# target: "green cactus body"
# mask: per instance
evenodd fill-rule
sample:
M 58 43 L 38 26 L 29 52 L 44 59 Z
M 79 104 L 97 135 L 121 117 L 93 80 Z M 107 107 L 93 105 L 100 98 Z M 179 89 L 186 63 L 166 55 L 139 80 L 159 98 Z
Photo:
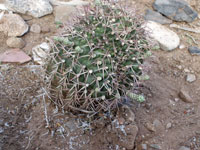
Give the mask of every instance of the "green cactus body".
M 51 65 L 53 64 L 57 67 L 50 67 L 55 69 L 51 69 L 49 74 L 51 74 L 52 80 L 56 80 L 57 84 L 51 86 L 51 88 L 58 90 L 59 95 L 58 97 L 68 105 L 90 111 L 110 110 L 113 104 L 114 106 L 114 100 L 118 99 L 117 95 L 123 96 L 128 90 L 131 90 L 135 82 L 141 74 L 141 70 L 139 66 L 143 63 L 143 58 L 146 54 L 149 50 L 143 29 L 140 27 L 141 23 L 139 19 L 135 18 L 117 7 L 113 8 L 110 4 L 106 5 L 102 4 L 93 6 L 89 12 L 87 12 L 85 16 L 80 18 L 78 23 L 74 24 L 73 30 L 67 30 L 64 32 L 70 33 L 66 36 L 56 37 L 54 39 L 55 43 L 53 48 L 54 52 L 52 54 Z M 64 90 L 66 94 L 62 94 Z

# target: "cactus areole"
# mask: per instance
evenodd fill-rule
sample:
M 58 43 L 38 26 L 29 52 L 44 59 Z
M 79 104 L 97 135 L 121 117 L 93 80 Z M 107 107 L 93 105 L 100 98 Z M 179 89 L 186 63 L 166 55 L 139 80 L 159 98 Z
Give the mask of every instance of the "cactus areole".
M 83 15 L 78 17 L 78 21 L 71 26 L 72 27 L 67 26 L 64 32 L 61 36 L 54 37 L 53 52 L 52 51 L 48 67 L 48 73 L 50 81 L 51 94 L 54 100 L 58 100 L 61 107 L 88 113 L 96 113 L 96 112 L 112 110 L 120 101 L 121 97 L 125 95 L 127 91 L 132 89 L 137 80 L 139 75 L 141 75 L 141 68 L 140 66 L 143 62 L 143 60 L 149 52 L 149 48 L 145 33 L 141 25 L 143 21 L 133 13 L 127 12 L 116 4 L 114 3 L 109 3 L 101 2 L 100 4 L 86 7 Z

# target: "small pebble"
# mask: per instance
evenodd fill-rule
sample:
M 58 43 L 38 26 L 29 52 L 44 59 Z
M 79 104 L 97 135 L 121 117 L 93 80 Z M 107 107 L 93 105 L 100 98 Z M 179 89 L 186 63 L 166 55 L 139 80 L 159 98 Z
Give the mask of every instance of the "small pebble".
M 154 125 L 150 123 L 146 123 L 146 127 L 149 131 L 154 132 L 156 131 Z
M 143 144 L 139 145 L 140 146 L 136 149 L 139 150 L 147 150 L 147 144 Z
M 30 31 L 34 33 L 38 33 L 38 35 L 41 31 L 41 27 L 37 24 L 33 24 L 30 29 Z
M 40 43 L 40 48 L 42 48 L 44 50 L 49 51 L 50 49 L 50 47 L 48 43 L 44 42 L 41 44 Z
M 179 98 L 175 98 L 174 101 L 177 102 L 179 101 Z
M 184 44 L 180 44 L 179 47 L 179 49 L 184 49 L 185 47 L 185 45 Z
M 186 90 L 182 89 L 181 89 L 178 95 L 179 95 L 180 99 L 185 102 L 188 103 L 192 103 L 193 101 L 189 94 Z
M 141 145 L 142 149 L 143 150 L 147 150 L 147 144 L 143 144 Z
M 161 127 L 162 125 L 162 123 L 157 119 L 156 118 L 153 122 L 153 124 L 156 129 Z
M 175 66 L 180 70 L 182 69 L 182 66 L 180 65 Z
M 190 46 L 188 49 L 192 56 L 193 55 L 200 55 L 200 48 L 199 48 L 195 46 Z
M 173 100 L 169 100 L 169 103 L 171 106 L 175 106 L 176 104 Z
M 170 129 L 172 127 L 172 123 L 167 123 L 166 128 L 166 129 Z
M 3 121 L 5 120 L 1 119 L 0 120 L 0 125 L 3 125 Z
M 186 77 L 186 81 L 191 83 L 195 81 L 196 81 L 196 76 L 193 74 L 188 74 Z
M 0 134 L 4 132 L 4 130 L 1 126 L 0 129 Z
M 185 68 L 184 71 L 185 73 L 189 73 L 191 71 L 189 69 Z
M 14 110 L 11 110 L 10 113 L 11 115 L 15 115 L 16 114 Z
M 162 149 L 161 146 L 160 146 L 156 144 L 151 144 L 150 147 L 156 149 L 161 150 Z

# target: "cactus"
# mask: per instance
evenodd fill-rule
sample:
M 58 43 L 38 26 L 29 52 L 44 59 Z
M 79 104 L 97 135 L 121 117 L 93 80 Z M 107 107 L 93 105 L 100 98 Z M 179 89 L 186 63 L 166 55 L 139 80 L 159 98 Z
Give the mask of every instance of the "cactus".
M 142 73 L 140 65 L 143 63 L 143 59 L 149 54 L 149 48 L 145 33 L 141 26 L 142 22 L 139 17 L 126 11 L 115 3 L 108 3 L 102 1 L 96 5 L 87 7 L 83 16 L 79 16 L 78 21 L 71 26 L 65 29 L 63 35 L 54 38 L 53 51 L 51 54 L 51 58 L 48 66 L 49 86 L 52 92 L 52 97 L 60 102 L 59 105 L 70 110 L 78 110 L 84 112 L 91 113 L 112 110 L 120 100 L 121 96 L 126 95 L 126 91 L 131 90 L 138 78 Z

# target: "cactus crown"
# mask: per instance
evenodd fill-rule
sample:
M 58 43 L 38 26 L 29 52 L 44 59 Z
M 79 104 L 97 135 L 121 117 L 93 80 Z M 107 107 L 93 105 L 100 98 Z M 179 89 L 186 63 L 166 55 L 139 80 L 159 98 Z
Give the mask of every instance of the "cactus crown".
M 78 21 L 72 26 L 65 29 L 63 35 L 54 38 L 54 43 L 52 55 L 49 65 L 50 86 L 53 92 L 52 96 L 56 96 L 60 103 L 59 104 L 67 108 L 89 113 L 110 110 L 120 101 L 120 97 L 125 95 L 126 91 L 131 89 L 141 73 L 140 65 L 143 63 L 143 60 L 149 50 L 148 45 L 144 31 L 141 26 L 142 23 L 140 19 L 133 14 L 127 12 L 122 8 L 113 3 L 109 3 L 101 2 L 101 3 L 85 8 L 84 15 L 78 18 Z

